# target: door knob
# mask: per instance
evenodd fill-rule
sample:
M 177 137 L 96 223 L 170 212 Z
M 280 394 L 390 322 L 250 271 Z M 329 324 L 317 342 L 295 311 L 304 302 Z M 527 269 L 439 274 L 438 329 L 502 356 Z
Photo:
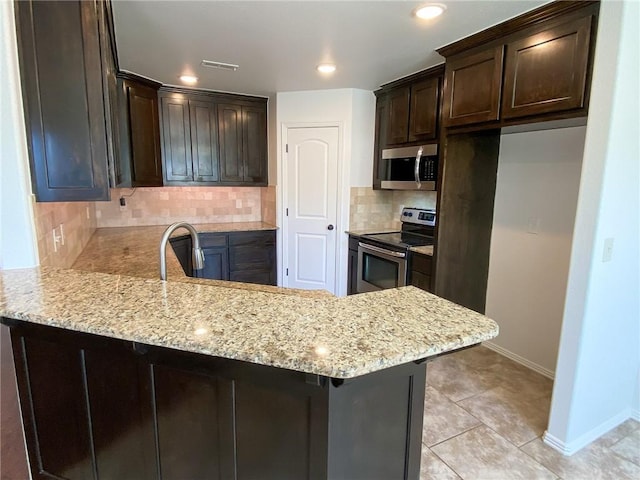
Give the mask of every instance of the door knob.
M 328 225 L 327 229 L 331 231 L 332 229 L 333 231 L 334 227 L 331 223 L 330 225 Z

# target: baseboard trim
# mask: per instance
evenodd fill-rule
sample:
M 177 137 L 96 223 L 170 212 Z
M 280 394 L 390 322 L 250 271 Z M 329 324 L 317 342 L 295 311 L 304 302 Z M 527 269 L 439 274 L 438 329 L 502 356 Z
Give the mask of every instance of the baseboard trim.
M 636 421 L 640 422 L 640 410 L 638 409 L 632 409 L 631 412 L 631 418 L 635 420 Z
M 566 447 L 564 443 L 556 437 L 550 434 L 546 429 L 542 437 L 543 442 L 562 454 L 568 456 L 572 454 Z
M 488 348 L 522 365 L 553 380 L 555 377 L 555 372 L 552 371 L 533 362 L 498 345 L 492 342 L 485 342 L 481 343 Z
M 614 428 L 621 424 L 628 419 L 633 417 L 640 412 L 631 409 L 627 409 L 604 422 L 572 441 L 567 443 L 559 439 L 547 431 L 545 431 L 542 438 L 544 443 L 550 446 L 559 452 L 566 456 L 570 456 L 577 452 Z

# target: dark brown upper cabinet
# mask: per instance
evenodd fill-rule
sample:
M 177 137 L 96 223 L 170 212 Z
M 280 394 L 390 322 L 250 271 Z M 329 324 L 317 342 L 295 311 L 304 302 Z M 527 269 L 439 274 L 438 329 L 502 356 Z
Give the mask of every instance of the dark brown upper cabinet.
M 108 156 L 107 160 L 109 176 L 111 186 L 117 186 L 120 181 L 120 150 L 121 146 L 120 135 L 120 99 L 117 76 L 118 72 L 118 61 L 111 5 L 110 1 L 101 1 L 99 12 L 101 16 L 99 25 L 105 25 L 101 30 L 102 59 L 103 77 L 103 88 L 105 96 L 105 111 L 107 138 L 107 148 Z
M 440 77 L 434 77 L 412 84 L 411 89 L 411 103 L 409 121 L 408 142 L 422 141 L 436 140 L 438 132 L 437 128 L 438 124 L 440 81 Z
M 189 104 L 192 160 L 194 182 L 217 182 L 219 178 L 218 143 L 217 111 L 215 103 L 208 101 L 196 100 L 190 99 Z
M 120 132 L 120 152 L 116 174 L 116 182 L 119 187 L 161 186 L 163 182 L 160 143 L 160 136 L 158 102 L 158 91 L 160 84 L 128 74 L 119 76 L 118 81 L 120 100 L 120 118 L 119 122 Z
M 580 108 L 584 106 L 592 17 L 588 16 L 565 23 L 541 32 L 507 44 L 506 51 L 504 82 L 504 95 L 502 105 L 502 118 L 512 118 Z
M 218 120 L 220 136 L 220 166 L 222 182 L 260 184 L 267 184 L 267 150 L 266 105 L 252 106 L 226 103 L 218 105 Z
M 452 126 L 497 120 L 499 116 L 502 70 L 503 54 L 504 48 L 500 46 L 469 55 L 462 55 L 447 61 L 446 65 L 443 114 L 443 121 L 446 126 Z
M 183 95 L 177 94 L 161 97 L 163 150 L 162 154 L 164 167 L 165 183 L 170 185 L 174 182 L 193 182 L 193 170 L 191 156 L 190 123 L 188 99 Z
M 381 151 L 386 144 L 387 121 L 388 117 L 387 112 L 388 105 L 387 96 L 383 94 L 377 96 L 376 107 L 375 127 L 374 146 L 374 158 L 373 181 L 373 188 L 378 190 L 381 186 L 381 179 L 384 175 L 384 165 L 381 161 Z
M 267 184 L 267 126 L 266 105 L 261 106 L 243 106 L 242 112 L 243 130 L 243 170 L 244 172 L 243 181 L 246 182 Z
M 101 1 L 21 1 L 14 3 L 25 115 L 33 190 L 38 201 L 92 201 L 109 199 L 109 184 L 107 164 L 108 142 L 105 101 L 109 94 L 105 91 L 102 54 L 101 43 L 101 29 L 105 28 Z
M 408 77 L 382 87 L 385 98 L 387 112 L 385 142 L 385 146 L 393 146 L 435 140 L 438 134 L 438 123 L 440 90 L 442 67 L 437 67 L 424 72 Z
M 209 184 L 218 182 L 219 178 L 218 149 L 218 133 L 215 103 L 205 98 L 176 93 L 161 97 L 163 125 L 165 184 L 170 185 L 197 184 Z
M 220 146 L 221 168 L 221 177 L 224 182 L 242 182 L 244 175 L 242 157 L 242 107 L 238 105 L 221 104 L 218 110 L 218 120 L 220 128 Z
M 480 127 L 490 129 L 527 123 L 583 117 L 587 116 L 590 77 L 595 41 L 595 24 L 600 2 L 588 1 L 559 1 L 550 3 L 438 50 L 447 59 L 444 90 L 443 122 L 446 127 L 459 127 L 486 123 Z
M 266 99 L 256 99 L 229 94 L 207 93 L 198 91 L 167 88 L 160 91 L 162 122 L 162 138 L 165 185 L 267 185 L 267 148 Z
M 394 145 L 406 143 L 408 139 L 408 134 L 409 116 L 411 100 L 410 96 L 411 90 L 409 86 L 400 88 L 389 91 L 388 98 L 388 110 L 387 145 Z

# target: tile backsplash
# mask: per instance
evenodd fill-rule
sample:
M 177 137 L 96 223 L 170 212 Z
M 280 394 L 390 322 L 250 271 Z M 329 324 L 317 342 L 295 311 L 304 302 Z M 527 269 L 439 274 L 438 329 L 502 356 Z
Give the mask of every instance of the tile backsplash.
M 134 189 L 111 189 L 111 202 L 96 202 L 97 227 L 165 225 L 178 221 L 184 221 L 194 223 L 215 223 L 263 221 L 262 191 L 271 187 L 141 187 Z M 125 198 L 126 206 L 120 206 L 120 196 Z
M 370 187 L 352 187 L 350 197 L 350 219 L 349 230 L 355 231 L 360 230 L 381 230 L 393 228 L 393 192 L 386 190 L 374 190 Z
M 436 192 L 376 190 L 370 187 L 352 187 L 350 198 L 350 221 L 349 230 L 354 231 L 369 230 L 400 229 L 400 214 L 403 207 L 436 208 Z
M 96 228 L 96 216 L 95 203 L 91 202 L 34 202 L 33 207 L 36 230 L 38 250 L 40 265 L 62 268 L 70 268 L 86 245 Z M 62 231 L 64 238 L 64 243 L 60 242 L 54 249 L 53 232 L 55 227 L 56 233 L 60 237 L 60 225 L 62 225 Z
M 156 225 L 166 225 L 180 220 L 195 223 L 216 223 L 261 221 L 276 225 L 276 186 L 262 187 L 151 187 L 132 189 L 111 189 L 111 202 L 45 202 L 33 204 L 40 265 L 64 268 L 70 268 L 86 245 L 96 228 Z M 436 192 L 374 190 L 370 187 L 352 187 L 350 198 L 350 221 L 349 230 L 375 230 L 397 229 L 400 225 L 400 213 L 403 206 L 435 208 Z M 55 252 L 52 232 L 62 224 L 64 234 L 64 245 L 60 244 Z M 121 207 L 119 199 L 125 197 L 126 206 Z
M 261 197 L 262 202 L 262 206 L 261 213 L 262 221 L 276 226 L 276 186 L 270 186 L 262 188 Z

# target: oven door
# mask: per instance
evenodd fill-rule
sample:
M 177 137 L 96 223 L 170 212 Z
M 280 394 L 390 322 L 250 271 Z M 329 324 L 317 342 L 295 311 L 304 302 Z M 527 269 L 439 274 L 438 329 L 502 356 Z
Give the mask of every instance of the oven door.
M 407 282 L 407 270 L 406 253 L 388 250 L 377 246 L 360 242 L 358 248 L 358 269 L 357 292 L 361 293 L 405 286 Z

